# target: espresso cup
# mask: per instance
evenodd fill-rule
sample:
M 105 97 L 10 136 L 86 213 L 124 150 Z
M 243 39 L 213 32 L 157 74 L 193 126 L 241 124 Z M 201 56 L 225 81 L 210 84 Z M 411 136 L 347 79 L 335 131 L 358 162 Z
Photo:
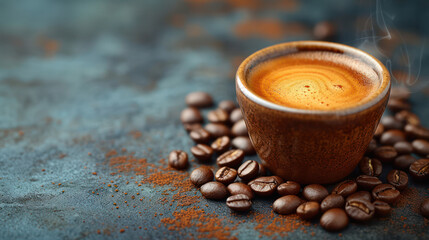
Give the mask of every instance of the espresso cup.
M 390 76 L 385 66 L 378 60 L 372 56 L 360 50 L 343 44 L 315 41 L 298 41 L 274 45 L 258 51 L 244 60 L 239 67 L 236 76 L 236 89 L 237 99 L 243 114 L 251 141 L 262 162 L 272 173 L 281 177 L 285 180 L 293 180 L 303 184 L 316 183 L 324 184 L 338 181 L 350 174 L 355 168 L 365 153 L 387 104 L 390 92 Z M 340 110 L 312 110 L 292 108 L 276 104 L 256 95 L 248 85 L 249 74 L 255 66 L 271 59 L 300 51 L 323 51 L 343 54 L 368 65 L 376 75 L 378 87 L 369 100 Z

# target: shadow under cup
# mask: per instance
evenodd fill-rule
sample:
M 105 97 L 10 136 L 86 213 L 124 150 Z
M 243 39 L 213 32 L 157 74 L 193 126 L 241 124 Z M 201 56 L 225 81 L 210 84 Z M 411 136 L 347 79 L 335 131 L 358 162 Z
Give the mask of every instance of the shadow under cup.
M 243 61 L 236 74 L 236 87 L 237 99 L 244 117 L 250 138 L 262 162 L 272 173 L 281 177 L 285 180 L 293 180 L 303 184 L 316 183 L 333 183 L 349 175 L 355 168 L 363 156 L 372 138 L 378 123 L 385 109 L 390 92 L 390 76 L 384 65 L 375 58 L 360 50 L 349 46 L 335 43 L 312 41 L 300 41 L 280 44 L 263 49 L 253 54 Z M 247 78 L 252 68 L 264 61 L 291 53 L 302 51 L 326 51 L 345 54 L 361 61 L 370 66 L 378 76 L 379 87 L 369 100 L 346 109 L 325 111 L 296 109 L 283 106 L 270 102 L 256 95 L 248 87 Z

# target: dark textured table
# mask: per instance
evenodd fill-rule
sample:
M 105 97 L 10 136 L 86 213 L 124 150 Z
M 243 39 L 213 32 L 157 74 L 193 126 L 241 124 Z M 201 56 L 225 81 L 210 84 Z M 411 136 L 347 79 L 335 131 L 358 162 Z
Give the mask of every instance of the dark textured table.
M 252 212 L 245 214 L 231 213 L 224 203 L 206 200 L 187 181 L 188 173 L 199 164 L 193 161 L 188 171 L 178 172 L 167 168 L 164 159 L 173 148 L 188 150 L 193 144 L 182 127 L 179 118 L 186 94 L 197 89 L 212 93 L 215 100 L 235 99 L 234 76 L 236 67 L 245 56 L 268 45 L 291 40 L 313 39 L 312 28 L 318 21 L 329 20 L 337 23 L 338 32 L 334 40 L 363 48 L 383 60 L 395 74 L 394 82 L 407 80 L 413 93 L 411 100 L 414 110 L 422 119 L 423 125 L 429 127 L 428 88 L 428 71 L 424 66 L 429 56 L 423 45 L 429 31 L 426 22 L 428 1 L 380 1 L 378 8 L 373 1 L 266 1 L 169 1 L 1 1 L 0 9 L 0 239 L 73 239 L 88 238 L 101 239 L 116 238 L 131 239 L 238 238 L 243 239 L 262 238 L 325 239 L 336 237 L 355 239 L 429 239 L 429 221 L 418 214 L 418 206 L 423 198 L 429 197 L 428 185 L 411 182 L 389 218 L 374 219 L 368 224 L 352 224 L 340 234 L 326 232 L 315 222 L 304 222 L 293 216 L 279 216 L 271 212 L 272 199 L 255 199 Z

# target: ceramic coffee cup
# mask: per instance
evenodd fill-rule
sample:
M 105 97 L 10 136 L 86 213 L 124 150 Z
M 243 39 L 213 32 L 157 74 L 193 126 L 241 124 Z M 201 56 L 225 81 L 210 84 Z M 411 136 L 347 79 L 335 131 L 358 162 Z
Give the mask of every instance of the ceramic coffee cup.
M 254 53 L 242 62 L 238 69 L 236 76 L 236 90 L 238 102 L 242 111 L 251 140 L 263 164 L 274 174 L 280 176 L 286 180 L 294 180 L 303 184 L 314 183 L 333 183 L 349 175 L 355 168 L 363 156 L 372 138 L 378 123 L 385 109 L 390 93 L 390 76 L 384 65 L 378 60 L 367 53 L 352 47 L 336 43 L 313 41 L 297 41 L 271 46 Z M 254 94 L 247 84 L 248 76 L 251 69 L 264 61 L 298 51 L 325 51 L 345 54 L 368 64 L 378 76 L 378 87 L 372 98 L 368 102 L 340 110 L 331 110 L 327 111 L 295 109 L 276 104 L 266 100 Z

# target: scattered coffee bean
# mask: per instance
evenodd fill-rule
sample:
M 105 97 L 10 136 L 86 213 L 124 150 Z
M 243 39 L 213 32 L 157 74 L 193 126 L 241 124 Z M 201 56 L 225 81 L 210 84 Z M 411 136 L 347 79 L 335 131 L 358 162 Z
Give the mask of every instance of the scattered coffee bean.
M 227 186 L 227 189 L 231 196 L 232 195 L 243 194 L 247 195 L 250 199 L 253 199 L 254 195 L 253 192 L 250 187 L 246 184 L 239 182 L 235 182 L 230 184 Z
M 372 189 L 378 185 L 382 184 L 382 181 L 378 178 L 374 176 L 361 175 L 356 178 L 356 180 L 357 184 L 360 189 L 368 191 L 372 191 Z
M 242 150 L 238 149 L 233 149 L 224 153 L 217 158 L 217 165 L 220 167 L 226 166 L 234 168 L 237 168 L 241 163 L 244 157 L 244 153 Z
M 368 155 L 372 154 L 374 150 L 378 147 L 377 144 L 376 140 L 372 139 L 371 140 L 369 144 L 365 154 Z
M 281 197 L 274 201 L 273 206 L 273 211 L 279 214 L 285 215 L 295 213 L 297 208 L 302 202 L 302 201 L 298 196 L 294 195 L 289 195 Z
M 236 148 L 243 150 L 244 154 L 247 155 L 251 155 L 255 154 L 255 150 L 249 138 L 250 137 L 245 137 L 241 136 L 239 137 L 235 137 L 231 142 L 233 147 Z
M 375 157 L 377 157 L 380 161 L 385 162 L 391 162 L 396 158 L 398 154 L 395 148 L 391 146 L 383 146 L 375 149 L 374 152 Z
M 211 134 L 209 132 L 202 128 L 198 128 L 200 129 L 195 129 L 191 131 L 189 135 L 192 140 L 196 143 L 207 143 L 209 142 L 211 138 Z
M 243 119 L 238 121 L 233 125 L 232 130 L 232 134 L 235 136 L 248 136 L 248 133 L 247 128 Z
M 187 108 L 183 110 L 182 110 L 180 118 L 183 124 L 184 123 L 201 123 L 203 120 L 199 110 L 195 108 Z
M 230 138 L 227 136 L 223 136 L 218 138 L 211 144 L 211 147 L 215 152 L 219 154 L 223 153 L 229 149 L 231 144 L 230 142 Z
M 302 219 L 307 220 L 308 220 L 312 219 L 319 215 L 320 211 L 320 205 L 318 202 L 310 201 L 311 202 L 307 202 L 300 204 L 296 210 L 297 215 Z
M 321 217 L 320 220 L 320 224 L 325 230 L 333 232 L 339 231 L 347 227 L 349 222 L 348 216 L 344 210 L 339 208 L 328 209 Z
M 390 204 L 395 202 L 399 197 L 400 196 L 400 192 L 393 186 L 390 184 L 382 184 L 375 187 L 372 192 L 372 195 L 375 200 L 378 200 L 383 201 Z
M 213 123 L 217 123 L 226 124 L 229 120 L 229 116 L 227 111 L 220 109 L 215 109 L 217 110 L 210 111 L 207 116 L 208 120 Z
M 312 201 L 321 202 L 325 197 L 329 195 L 329 193 L 325 187 L 319 184 L 311 184 L 304 187 L 302 194 L 304 198 L 310 201 Z
M 313 32 L 314 37 L 318 40 L 329 41 L 333 41 L 336 35 L 336 27 L 330 22 L 325 21 L 317 23 L 314 27 Z
M 376 138 L 380 138 L 383 133 L 385 129 L 384 130 L 384 125 L 381 123 L 380 122 L 377 126 L 376 130 L 374 134 L 375 139 Z
M 252 204 L 251 200 L 250 199 L 247 195 L 243 194 L 236 194 L 238 195 L 234 195 L 227 198 L 226 203 L 229 208 L 235 211 L 243 212 L 247 211 L 251 208 Z
M 193 107 L 200 108 L 209 107 L 213 105 L 213 101 L 211 95 L 205 92 L 193 92 L 191 93 L 190 93 L 186 96 L 185 101 L 188 106 Z
M 401 111 L 395 114 L 395 118 L 399 121 L 403 122 L 405 124 L 409 124 L 416 125 L 416 126 L 420 125 L 420 120 L 418 117 L 418 116 L 411 112 L 404 110 L 405 111 Z
M 385 216 L 389 215 L 392 209 L 390 205 L 388 203 L 381 201 L 377 200 L 373 202 L 373 203 L 375 210 L 375 214 L 378 216 Z
M 233 183 L 237 176 L 237 171 L 234 169 L 229 167 L 223 166 L 225 167 L 222 167 L 216 172 L 215 177 L 216 181 L 220 182 L 226 185 Z
M 422 139 L 429 140 L 429 129 L 425 128 L 421 126 L 411 125 L 413 124 L 407 124 L 404 129 L 407 135 L 413 138 L 417 138 Z
M 396 142 L 393 146 L 400 155 L 407 154 L 411 154 L 413 150 L 413 149 L 412 145 L 408 142 L 404 141 L 399 141 L 401 142 Z
M 250 187 L 257 195 L 262 196 L 269 196 L 273 194 L 276 190 L 277 186 L 283 182 L 284 181 L 280 178 L 276 176 L 267 176 L 265 177 L 260 177 L 255 179 L 248 183 Z
M 193 170 L 190 175 L 190 180 L 195 186 L 199 187 L 204 184 L 208 182 L 213 181 L 214 175 L 212 171 L 209 167 L 205 166 L 203 166 Z
M 183 169 L 187 167 L 188 165 L 188 156 L 186 152 L 179 150 L 174 150 L 169 154 L 168 161 L 169 166 L 176 169 Z
M 332 193 L 341 195 L 344 197 L 346 197 L 353 193 L 357 191 L 357 184 L 355 181 L 351 180 L 345 180 L 337 185 L 333 190 Z
M 257 177 L 259 172 L 259 163 L 255 161 L 251 160 L 249 160 L 245 162 L 238 168 L 238 172 L 237 170 L 239 176 L 242 180 L 247 181 L 251 180 Z
M 411 164 L 409 168 L 409 173 L 417 180 L 423 181 L 429 179 L 429 159 L 419 159 Z
M 202 125 L 199 123 L 184 123 L 183 125 L 186 131 L 189 132 L 193 131 L 193 130 L 202 128 Z
M 389 184 L 393 185 L 394 187 L 400 191 L 404 189 L 405 189 L 408 184 L 408 175 L 404 172 L 400 170 L 392 170 L 388 173 L 387 178 L 387 180 Z
M 359 191 L 347 197 L 346 202 L 354 200 L 361 200 L 369 202 L 373 201 L 372 200 L 371 193 L 366 191 Z
M 410 110 L 411 108 L 410 104 L 406 102 L 403 100 L 392 98 L 390 99 L 389 100 L 387 106 L 392 112 L 396 112 L 404 110 Z
M 330 209 L 335 208 L 343 208 L 345 203 L 345 201 L 343 197 L 341 195 L 337 194 L 331 194 L 322 200 L 322 201 L 320 205 L 321 207 L 321 211 L 324 212 Z
M 219 200 L 224 199 L 228 196 L 228 192 L 226 188 L 222 183 L 213 181 L 204 184 L 201 186 L 200 191 L 205 198 L 210 199 Z
M 242 119 L 243 119 L 242 113 L 240 109 L 238 108 L 237 108 L 233 110 L 230 115 L 230 122 L 235 123 Z
M 429 219 L 429 198 L 428 198 L 424 200 L 420 206 L 420 212 L 425 218 Z
M 218 138 L 224 136 L 230 136 L 231 134 L 231 133 L 230 129 L 226 126 L 222 124 L 216 123 L 208 123 L 204 128 L 210 133 L 213 138 Z
M 402 129 L 404 125 L 401 121 L 399 121 L 392 116 L 384 116 L 386 117 L 382 117 L 380 121 L 383 125 L 385 130 L 392 129 Z
M 382 170 L 382 166 L 381 162 L 377 159 L 370 158 L 368 157 L 364 157 L 359 163 L 359 168 L 362 173 L 362 174 L 370 176 L 378 176 L 381 174 Z
M 411 164 L 417 160 L 416 158 L 410 155 L 402 155 L 397 157 L 396 157 L 394 161 L 394 167 L 398 169 L 404 170 L 408 170 Z
M 236 105 L 234 101 L 228 100 L 224 100 L 219 103 L 218 108 L 223 110 L 227 112 L 228 113 L 232 112 L 237 106 Z
M 208 146 L 204 144 L 197 144 L 197 145 L 192 147 L 191 149 L 191 153 L 192 153 L 194 157 L 201 161 L 206 161 L 210 160 L 213 154 L 213 149 Z
M 360 199 L 354 199 L 346 202 L 345 210 L 348 216 L 353 219 L 357 221 L 367 221 L 371 219 L 374 215 L 375 211 L 374 206 L 371 202 Z
M 391 129 L 383 133 L 380 138 L 380 143 L 383 145 L 393 145 L 398 142 L 405 141 L 406 141 L 406 138 L 405 133 L 399 130 L 395 129 Z
M 263 165 L 259 163 L 259 171 L 258 176 L 265 176 L 266 174 L 266 169 Z
M 417 139 L 412 142 L 412 145 L 414 152 L 422 156 L 424 156 L 429 155 L 429 141 L 428 141 L 421 139 Z
M 409 88 L 403 87 L 392 87 L 391 90 L 390 94 L 390 98 L 398 99 L 402 100 L 406 100 L 410 98 L 411 92 L 407 89 Z
M 299 183 L 292 181 L 287 181 L 287 182 L 280 184 L 277 188 L 277 193 L 282 196 L 289 195 L 298 195 L 301 189 L 301 187 Z

